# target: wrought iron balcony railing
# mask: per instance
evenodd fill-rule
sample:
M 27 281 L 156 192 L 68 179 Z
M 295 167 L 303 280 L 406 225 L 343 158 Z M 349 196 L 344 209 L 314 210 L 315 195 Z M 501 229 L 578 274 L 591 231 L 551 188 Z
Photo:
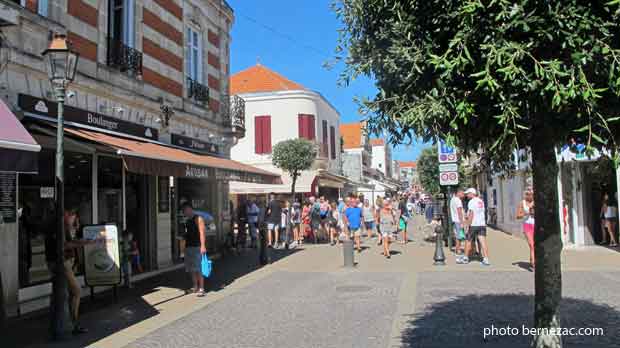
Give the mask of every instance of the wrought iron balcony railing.
M 143 56 L 141 52 L 133 48 L 126 45 L 121 41 L 108 37 L 108 45 L 107 62 L 109 66 L 117 68 L 123 72 L 128 72 L 135 75 L 142 75 L 142 68 Z
M 239 128 L 245 130 L 245 100 L 237 95 L 230 96 L 230 104 L 231 122 L 233 127 Z
M 205 103 L 209 101 L 209 88 L 206 86 L 188 77 L 187 80 L 187 84 L 188 98 L 193 99 L 198 102 Z

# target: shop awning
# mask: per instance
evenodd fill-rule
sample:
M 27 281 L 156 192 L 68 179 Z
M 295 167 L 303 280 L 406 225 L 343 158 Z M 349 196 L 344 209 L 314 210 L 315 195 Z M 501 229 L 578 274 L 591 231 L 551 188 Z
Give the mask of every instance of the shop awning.
M 282 174 L 282 184 L 258 184 L 235 181 L 230 181 L 230 193 L 235 194 L 258 194 L 281 193 L 290 193 L 292 186 L 292 178 L 287 174 Z M 296 182 L 295 189 L 296 193 L 308 193 L 312 192 L 312 185 L 318 173 L 317 171 L 304 171 L 298 178 Z
M 151 175 L 193 178 L 211 178 L 219 180 L 232 180 L 255 183 L 277 184 L 281 182 L 279 175 L 261 169 L 228 159 L 194 153 L 161 144 L 124 138 L 88 130 L 66 127 L 65 131 L 69 135 L 108 146 L 113 149 L 116 154 L 122 156 L 128 171 L 138 173 Z
M 335 174 L 325 170 L 320 170 L 318 173 L 319 182 L 319 186 L 324 187 L 329 187 L 341 189 L 344 188 L 345 182 L 346 184 L 348 180 L 346 177 Z
M 4 101 L 0 100 L 0 171 L 5 171 L 27 173 L 38 173 L 38 165 L 37 154 L 41 148 L 16 117 Z

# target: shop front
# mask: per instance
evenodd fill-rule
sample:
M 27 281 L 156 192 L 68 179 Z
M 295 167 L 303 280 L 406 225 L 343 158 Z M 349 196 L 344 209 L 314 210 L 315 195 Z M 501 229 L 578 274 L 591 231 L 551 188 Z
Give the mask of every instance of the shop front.
M 116 224 L 123 237 L 133 241 L 140 254 L 140 265 L 134 265 L 136 272 L 149 272 L 173 266 L 179 259 L 181 251 L 179 237 L 179 210 L 181 199 L 190 200 L 196 207 L 212 213 L 214 228 L 209 231 L 208 246 L 211 251 L 216 251 L 224 232 L 227 216 L 228 180 L 275 183 L 279 178 L 271 173 L 220 157 L 198 153 L 194 147 L 200 140 L 192 142 L 177 142 L 183 136 L 166 137 L 178 143 L 168 144 L 159 141 L 160 130 L 68 106 L 65 109 L 65 207 L 77 209 L 80 226 L 104 223 Z M 50 293 L 50 277 L 45 260 L 45 235 L 53 232 L 54 206 L 55 130 L 55 103 L 21 94 L 18 100 L 25 116 L 24 124 L 43 149 L 38 159 L 39 176 L 19 176 L 17 193 L 22 214 L 19 233 L 23 246 L 15 257 L 19 262 L 19 272 L 15 275 L 20 285 L 18 302 L 22 313 L 46 306 L 38 300 Z M 210 151 L 217 148 L 209 146 L 206 150 Z

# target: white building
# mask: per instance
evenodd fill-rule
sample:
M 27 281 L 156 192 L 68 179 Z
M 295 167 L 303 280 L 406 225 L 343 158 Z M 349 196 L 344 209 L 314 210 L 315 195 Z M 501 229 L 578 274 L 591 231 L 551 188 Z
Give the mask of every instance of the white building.
M 341 174 L 340 122 L 340 114 L 320 93 L 308 89 L 261 65 L 258 64 L 232 76 L 230 82 L 231 93 L 237 94 L 245 100 L 245 115 L 246 137 L 238 141 L 231 151 L 232 159 L 277 173 L 283 173 L 272 164 L 271 152 L 274 145 L 285 140 L 297 138 L 305 138 L 316 143 L 318 148 L 318 155 L 312 170 L 303 172 L 296 185 L 296 192 L 308 194 L 323 195 L 337 199 L 346 180 Z M 290 177 L 283 175 L 283 185 L 268 185 L 240 183 L 231 183 L 231 194 L 242 194 L 285 193 L 290 192 Z
M 372 160 L 371 167 L 383 173 L 386 178 L 393 178 L 393 171 L 392 150 L 390 146 L 383 139 L 379 139 L 375 138 L 370 140 L 371 149 L 372 155 Z

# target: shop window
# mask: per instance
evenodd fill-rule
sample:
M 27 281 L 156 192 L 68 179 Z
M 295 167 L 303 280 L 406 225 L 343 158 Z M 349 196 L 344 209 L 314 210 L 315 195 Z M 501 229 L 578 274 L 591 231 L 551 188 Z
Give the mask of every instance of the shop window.
M 19 222 L 19 276 L 20 288 L 49 281 L 51 277 L 47 267 L 45 252 L 45 238 L 48 233 L 56 233 L 55 200 L 55 150 L 44 149 L 39 154 L 39 173 L 35 175 L 19 175 L 19 208 L 21 212 Z M 92 223 L 92 155 L 69 152 L 65 152 L 65 207 L 74 208 L 78 211 L 78 217 L 75 228 L 70 232 L 72 237 L 80 237 L 79 226 Z M 81 272 L 82 253 L 78 253 L 76 268 Z
M 123 216 L 122 211 L 123 207 L 122 192 L 122 160 L 119 158 L 100 156 L 98 159 L 98 223 L 115 223 L 120 231 L 123 227 Z

